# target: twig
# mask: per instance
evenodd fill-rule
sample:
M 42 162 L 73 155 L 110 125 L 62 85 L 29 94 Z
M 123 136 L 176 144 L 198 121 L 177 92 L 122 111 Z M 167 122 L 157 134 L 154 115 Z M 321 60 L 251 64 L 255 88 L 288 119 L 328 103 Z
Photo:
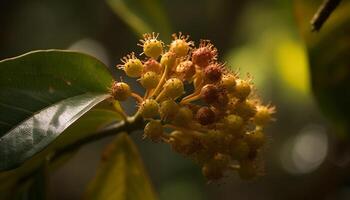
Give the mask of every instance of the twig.
M 84 145 L 104 138 L 110 136 L 118 134 L 122 132 L 125 132 L 130 133 L 136 130 L 140 129 L 144 126 L 144 122 L 140 115 L 136 115 L 133 117 L 128 117 L 128 119 L 111 125 L 92 135 L 77 141 L 69 145 L 55 151 L 49 158 L 50 162 L 56 160 L 65 154 L 73 151 L 78 149 L 79 148 Z
M 317 11 L 314 15 L 310 23 L 311 23 L 312 29 L 310 30 L 314 31 L 318 31 L 320 30 L 322 26 L 329 17 L 339 4 L 342 1 L 340 0 L 324 0 L 324 1 L 320 6 Z

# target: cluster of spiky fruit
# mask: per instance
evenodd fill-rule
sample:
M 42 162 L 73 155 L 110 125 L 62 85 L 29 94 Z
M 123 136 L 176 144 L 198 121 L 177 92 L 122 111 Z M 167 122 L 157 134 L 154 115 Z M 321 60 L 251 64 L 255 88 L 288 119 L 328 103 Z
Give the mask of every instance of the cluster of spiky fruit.
M 123 64 L 117 65 L 120 69 L 124 70 L 127 76 L 137 78 L 146 91 L 142 97 L 132 91 L 126 82 L 115 82 L 112 87 L 112 94 L 116 100 L 123 101 L 132 96 L 138 100 L 139 104 L 137 115 L 141 115 L 147 123 L 144 129 L 144 137 L 157 142 L 164 142 L 170 144 L 175 151 L 187 157 L 191 158 L 202 167 L 202 172 L 209 181 L 217 180 L 223 177 L 227 171 L 238 171 L 241 178 L 248 179 L 259 176 L 262 163 L 258 161 L 263 147 L 266 142 L 266 137 L 263 131 L 265 125 L 272 120 L 273 107 L 262 105 L 255 93 L 250 78 L 244 79 L 239 78 L 237 73 L 231 72 L 225 65 L 217 61 L 217 49 L 207 40 L 201 40 L 198 47 L 194 47 L 194 43 L 188 37 L 181 34 L 174 34 L 172 41 L 166 50 L 162 41 L 154 34 L 145 34 L 139 45 L 143 48 L 143 53 L 146 57 L 142 61 L 132 53 L 122 59 Z M 189 86 L 190 93 L 184 90 L 186 84 Z

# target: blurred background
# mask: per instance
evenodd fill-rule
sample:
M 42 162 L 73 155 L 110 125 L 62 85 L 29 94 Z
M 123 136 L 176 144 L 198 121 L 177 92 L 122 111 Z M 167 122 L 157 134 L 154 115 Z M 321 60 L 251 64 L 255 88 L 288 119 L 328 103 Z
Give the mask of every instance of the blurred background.
M 266 176 L 253 181 L 243 181 L 235 174 L 217 183 L 207 185 L 199 167 L 189 160 L 172 151 L 168 145 L 154 143 L 141 139 L 141 131 L 131 134 L 138 146 L 147 170 L 160 200 L 193 200 L 266 199 L 270 200 L 291 199 L 350 199 L 350 192 L 348 139 L 345 132 L 349 119 L 340 116 L 341 121 L 331 116 L 339 116 L 335 111 L 329 118 L 327 112 L 330 106 L 323 110 L 323 105 L 346 105 L 343 110 L 348 111 L 349 99 L 333 98 L 318 98 L 331 94 L 319 93 L 320 89 L 312 77 L 332 76 L 332 71 L 322 70 L 315 70 L 314 65 L 318 62 L 326 66 L 325 62 L 318 61 L 316 57 L 323 57 L 321 52 L 330 52 L 339 56 L 339 52 L 349 51 L 349 44 L 337 52 L 332 46 L 338 41 L 349 42 L 349 25 L 344 28 L 343 18 L 349 19 L 350 10 L 344 2 L 336 12 L 349 13 L 346 16 L 339 14 L 325 24 L 323 33 L 310 33 L 309 20 L 322 1 L 314 1 L 306 3 L 301 0 L 196 0 L 191 1 L 183 0 L 109 0 L 105 1 L 63 0 L 0 0 L 0 59 L 14 56 L 38 49 L 69 49 L 81 51 L 95 56 L 111 67 L 118 79 L 122 74 L 114 68 L 121 57 L 132 51 L 141 52 L 137 45 L 141 33 L 149 31 L 161 32 L 160 38 L 166 41 L 170 40 L 171 33 L 182 31 L 198 44 L 199 39 L 210 39 L 218 47 L 220 60 L 225 61 L 233 69 L 238 69 L 243 78 L 248 71 L 253 78 L 259 94 L 266 103 L 272 102 L 277 108 L 276 121 L 267 130 L 269 140 L 265 151 Z M 50 198 L 58 200 L 73 200 L 81 198 L 87 184 L 95 174 L 103 148 L 111 139 L 109 138 L 84 147 L 63 167 L 52 173 L 50 181 Z M 348 60 L 332 65 L 333 69 L 340 65 L 341 84 L 349 83 L 349 67 Z M 129 111 L 135 110 L 135 104 L 131 102 L 124 105 Z M 318 46 L 320 40 L 313 40 L 312 35 L 328 42 Z M 343 85 L 346 90 L 339 94 L 348 97 L 349 89 Z M 141 89 L 133 80 L 125 79 L 135 87 Z M 331 36 L 332 32 L 343 34 L 339 36 Z M 333 58 L 327 57 L 330 64 Z M 331 26 L 339 21 L 337 26 Z

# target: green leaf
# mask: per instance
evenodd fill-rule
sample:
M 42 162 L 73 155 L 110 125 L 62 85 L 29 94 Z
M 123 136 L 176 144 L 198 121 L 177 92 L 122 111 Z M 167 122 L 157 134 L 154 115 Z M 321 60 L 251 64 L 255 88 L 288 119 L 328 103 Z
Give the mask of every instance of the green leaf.
M 108 89 L 113 79 L 106 66 L 95 58 L 87 55 L 75 52 L 55 50 L 48 50 L 46 51 L 36 51 L 17 57 L 0 61 L 0 163 L 0 170 L 6 170 L 16 167 L 37 153 L 41 151 L 49 144 L 53 141 L 66 129 L 97 104 L 106 99 L 109 98 Z
M 33 174 L 35 175 L 38 168 L 40 168 L 45 162 L 47 154 L 48 155 L 52 152 L 67 145 L 71 144 L 87 136 L 94 134 L 99 130 L 104 127 L 121 119 L 118 113 L 117 113 L 112 110 L 113 106 L 105 102 L 98 105 L 89 111 L 63 132 L 60 137 L 59 137 L 46 148 L 42 151 L 34 156 L 29 160 L 28 160 L 19 167 L 13 170 L 7 171 L 0 173 L 0 193 L 3 199 L 12 199 L 12 196 L 18 193 L 18 187 L 23 184 L 23 179 L 30 178 Z M 49 166 L 51 171 L 55 169 L 68 160 L 76 152 L 73 152 L 54 162 Z
M 46 200 L 48 195 L 48 185 L 49 179 L 48 166 L 48 162 L 44 162 L 42 166 L 39 167 L 31 177 L 30 179 L 24 181 L 24 183 L 19 186 L 17 190 L 17 191 L 12 199 L 19 200 Z
M 171 30 L 169 21 L 163 6 L 159 0 L 140 0 L 142 1 L 134 0 L 106 0 L 108 4 L 116 14 L 130 26 L 134 31 L 140 35 L 146 33 L 157 32 L 164 36 L 167 36 L 171 34 Z
M 309 22 L 316 11 L 318 6 L 322 4 L 323 0 L 311 1 L 295 0 L 295 11 L 299 29 L 305 41 L 307 47 L 309 58 L 311 81 L 313 92 L 318 103 L 325 116 L 331 120 L 339 131 L 339 133 L 349 136 L 350 132 L 350 105 L 349 107 L 350 97 L 350 40 L 349 36 L 350 34 L 350 3 L 345 1 L 341 3 L 328 19 L 319 32 L 311 32 L 311 26 Z
M 139 154 L 135 145 L 126 133 L 121 133 L 107 149 L 102 157 L 102 161 L 96 176 L 89 185 L 89 186 L 85 195 L 85 199 L 89 199 L 93 200 L 97 199 L 112 200 L 132 200 L 136 199 L 151 200 L 156 199 L 153 189 L 147 176 Z

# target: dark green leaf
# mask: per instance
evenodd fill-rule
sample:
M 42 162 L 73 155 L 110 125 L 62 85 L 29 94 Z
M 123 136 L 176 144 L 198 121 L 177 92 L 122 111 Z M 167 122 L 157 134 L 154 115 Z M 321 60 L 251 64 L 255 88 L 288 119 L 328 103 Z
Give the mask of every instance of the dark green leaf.
M 104 64 L 92 57 L 81 53 L 56 50 L 49 50 L 32 52 L 18 57 L 5 60 L 0 62 L 0 163 L 0 170 L 9 169 L 15 167 L 42 150 L 53 141 L 68 127 L 98 103 L 109 97 L 108 88 L 113 80 L 111 75 Z
M 135 199 L 152 200 L 156 199 L 153 189 L 147 176 L 139 154 L 135 145 L 127 134 L 123 133 L 118 135 L 114 142 L 107 148 L 102 158 L 102 162 L 96 176 L 90 184 L 84 198 L 86 199 L 123 200 L 133 200 Z
M 82 138 L 93 134 L 100 129 L 108 125 L 121 119 L 118 113 L 117 113 L 112 110 L 113 106 L 103 102 L 103 105 L 99 104 L 94 108 L 89 111 L 63 132 L 60 137 L 59 137 L 46 148 L 42 151 L 31 158 L 18 168 L 6 172 L 0 173 L 0 194 L 2 194 L 1 199 L 11 199 L 11 195 L 12 196 L 17 193 L 17 188 L 23 184 L 23 179 L 25 179 L 33 174 L 35 175 L 35 171 L 45 162 L 45 157 L 55 150 L 63 147 L 81 139 Z M 73 154 L 69 154 L 64 157 L 56 161 L 50 165 L 50 171 L 58 167 L 69 159 Z
M 311 81 L 313 92 L 318 103 L 325 116 L 332 120 L 342 134 L 350 131 L 350 108 L 349 104 L 350 100 L 350 37 L 350 3 L 345 1 L 341 3 L 324 24 L 320 32 L 311 32 L 310 20 L 316 11 L 318 6 L 322 4 L 323 0 L 311 1 L 296 0 L 295 5 L 298 27 L 306 43 L 309 58 Z
M 44 162 L 41 167 L 39 167 L 31 177 L 26 180 L 23 180 L 24 183 L 20 185 L 17 189 L 13 199 L 18 200 L 47 200 L 48 190 L 49 175 L 48 170 L 48 162 Z
M 135 0 L 106 0 L 115 13 L 123 19 L 134 31 L 140 35 L 146 33 L 155 32 L 159 32 L 161 35 L 166 36 L 170 35 L 171 31 L 168 19 L 165 13 L 166 13 L 164 9 L 159 0 L 143 0 L 139 1 Z

